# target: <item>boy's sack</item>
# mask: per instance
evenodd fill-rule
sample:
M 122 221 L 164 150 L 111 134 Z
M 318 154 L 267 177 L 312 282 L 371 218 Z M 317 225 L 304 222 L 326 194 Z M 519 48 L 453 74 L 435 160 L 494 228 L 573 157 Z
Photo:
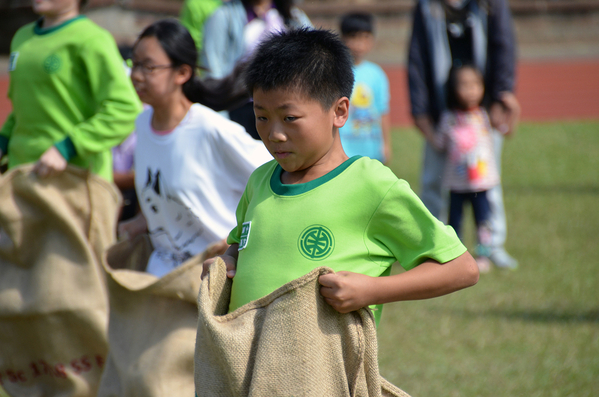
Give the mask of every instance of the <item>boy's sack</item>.
M 16 167 L 0 177 L 0 385 L 12 396 L 59 396 L 64 397 L 95 396 L 108 349 L 107 342 L 108 299 L 101 263 L 103 252 L 114 243 L 118 209 L 120 204 L 120 194 L 114 185 L 87 171 L 70 166 L 59 175 L 41 179 L 32 172 L 33 165 Z
M 144 271 L 153 248 L 148 235 L 142 235 L 131 241 L 123 241 L 107 250 L 105 268 L 110 299 L 110 309 L 108 337 L 110 348 L 97 397 L 165 397 L 194 395 L 193 364 L 195 337 L 197 326 L 197 303 L 204 253 L 194 257 L 161 278 Z
M 376 331 L 372 313 L 366 308 L 345 315 L 335 311 L 320 294 L 319 276 L 331 272 L 329 268 L 317 268 L 310 273 L 283 286 L 267 296 L 247 304 L 227 315 L 232 281 L 226 277 L 226 268 L 223 260 L 217 259 L 211 267 L 209 276 L 202 282 L 198 299 L 199 314 L 195 358 L 195 384 L 197 396 L 275 396 L 279 395 L 308 396 L 410 396 L 381 377 L 378 368 Z

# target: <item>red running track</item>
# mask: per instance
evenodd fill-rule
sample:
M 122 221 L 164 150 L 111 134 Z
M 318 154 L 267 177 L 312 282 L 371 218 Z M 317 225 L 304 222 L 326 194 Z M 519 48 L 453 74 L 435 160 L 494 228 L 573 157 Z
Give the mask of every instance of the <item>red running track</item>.
M 523 61 L 518 64 L 516 94 L 522 106 L 522 119 L 528 121 L 547 121 L 585 119 L 599 120 L 599 60 L 544 61 Z M 391 97 L 392 125 L 407 125 L 411 123 L 409 100 L 407 93 L 407 82 L 406 71 L 404 67 L 384 67 L 389 77 L 391 88 Z
M 585 60 L 526 61 L 519 62 L 516 92 L 522 106 L 522 119 L 526 121 L 549 121 L 590 119 L 599 120 L 599 59 Z M 392 124 L 398 126 L 410 125 L 409 103 L 407 91 L 407 81 L 405 68 L 401 66 L 383 66 L 389 77 L 391 89 L 391 114 Z M 0 122 L 4 122 L 11 108 L 10 102 L 6 97 L 8 86 L 8 76 L 4 75 L 0 77 Z

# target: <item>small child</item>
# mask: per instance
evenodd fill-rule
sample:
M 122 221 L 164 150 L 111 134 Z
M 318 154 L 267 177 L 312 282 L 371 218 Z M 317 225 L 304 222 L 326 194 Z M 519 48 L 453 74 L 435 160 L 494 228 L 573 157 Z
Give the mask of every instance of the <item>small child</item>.
M 446 151 L 448 156 L 444 174 L 444 184 L 450 191 L 450 204 L 449 223 L 460 236 L 463 207 L 464 202 L 469 201 L 472 205 L 476 224 L 478 244 L 476 251 L 477 255 L 476 261 L 480 272 L 488 272 L 491 267 L 490 256 L 491 234 L 489 223 L 490 209 L 486 191 L 499 184 L 499 177 L 494 156 L 491 128 L 487 112 L 480 106 L 484 95 L 484 85 L 482 73 L 470 64 L 456 67 L 451 70 L 447 86 L 448 110 L 442 114 L 438 128 L 438 149 Z
M 343 147 L 348 156 L 363 155 L 380 161 L 389 165 L 392 153 L 390 133 L 389 94 L 389 84 L 387 76 L 380 66 L 364 59 L 371 50 L 374 44 L 374 24 L 372 15 L 363 13 L 354 13 L 343 16 L 340 27 L 342 39 L 349 49 L 353 58 L 355 82 L 352 96 L 350 100 L 349 118 L 345 125 L 339 131 Z
M 274 35 L 260 45 L 247 70 L 246 84 L 253 97 L 258 131 L 265 145 L 275 159 L 256 169 L 251 176 L 237 208 L 237 225 L 231 232 L 227 240 L 231 245 L 223 256 L 229 277 L 234 277 L 229 310 L 234 310 L 321 266 L 328 266 L 337 273 L 320 276 L 321 294 L 337 311 L 345 313 L 367 306 L 396 301 L 432 298 L 473 285 L 479 280 L 476 264 L 451 227 L 443 225 L 431 215 L 405 181 L 398 179 L 392 171 L 377 161 L 361 156 L 347 157 L 341 144 L 339 130 L 347 120 L 353 82 L 352 61 L 347 48 L 335 34 L 322 30 L 298 29 Z M 390 276 L 392 264 L 397 261 L 408 271 Z M 215 259 L 204 262 L 205 272 Z M 377 324 L 382 310 L 375 310 Z

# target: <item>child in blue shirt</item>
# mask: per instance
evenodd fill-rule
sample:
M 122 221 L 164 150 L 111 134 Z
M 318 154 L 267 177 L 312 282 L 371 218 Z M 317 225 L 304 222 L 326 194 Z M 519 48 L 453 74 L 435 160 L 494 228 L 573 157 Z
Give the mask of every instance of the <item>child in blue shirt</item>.
M 349 49 L 353 58 L 355 82 L 352 96 L 350 100 L 349 117 L 344 127 L 339 130 L 343 147 L 348 156 L 361 155 L 376 159 L 386 164 L 390 162 L 392 152 L 390 134 L 389 93 L 389 84 L 387 76 L 380 66 L 364 59 L 374 45 L 374 26 L 372 14 L 352 13 L 343 17 L 340 25 L 342 39 Z

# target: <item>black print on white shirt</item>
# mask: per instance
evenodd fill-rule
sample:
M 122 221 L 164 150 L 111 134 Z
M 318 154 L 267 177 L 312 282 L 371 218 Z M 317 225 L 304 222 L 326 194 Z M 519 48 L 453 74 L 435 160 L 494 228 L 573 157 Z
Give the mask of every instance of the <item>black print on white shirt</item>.
M 154 222 L 153 227 L 149 232 L 153 240 L 163 247 L 168 246 L 172 247 L 171 252 L 156 252 L 166 261 L 174 262 L 178 265 L 193 256 L 188 247 L 200 236 L 203 230 L 196 217 L 189 208 L 184 205 L 178 198 L 170 194 L 165 182 L 161 176 L 159 168 L 154 174 L 149 167 L 147 170 L 147 180 L 142 192 L 143 207 L 150 212 L 161 215 L 156 218 L 158 222 Z M 169 230 L 165 220 L 175 219 L 177 226 L 176 231 Z M 152 218 L 152 213 L 147 215 Z

